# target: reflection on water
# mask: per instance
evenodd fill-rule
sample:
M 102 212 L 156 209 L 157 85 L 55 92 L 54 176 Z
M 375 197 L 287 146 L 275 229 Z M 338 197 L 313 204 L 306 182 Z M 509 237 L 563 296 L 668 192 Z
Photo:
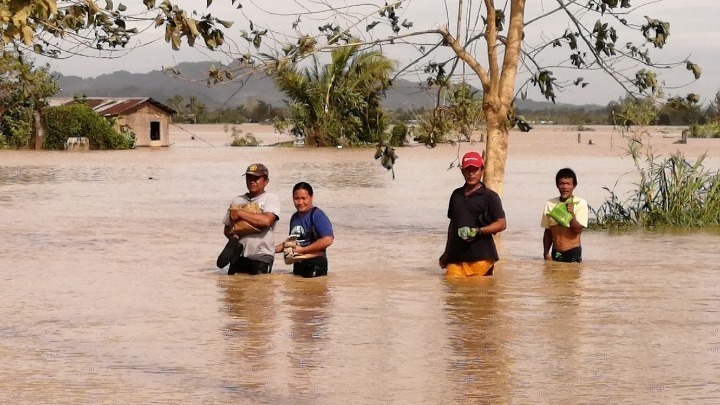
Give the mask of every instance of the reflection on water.
M 240 391 L 251 393 L 264 388 L 271 370 L 267 358 L 272 349 L 272 336 L 277 325 L 277 308 L 274 302 L 273 288 L 275 283 L 248 277 L 228 277 L 219 279 L 220 289 L 225 295 L 225 304 L 228 315 L 228 323 L 223 332 L 228 342 L 227 349 L 227 359 L 226 378 L 232 386 L 236 386 Z
M 607 403 L 720 403 L 720 271 L 719 229 L 699 232 L 589 232 L 584 235 L 584 262 L 580 266 L 542 261 L 542 230 L 538 227 L 543 201 L 557 192 L 552 182 L 557 168 L 571 165 L 579 175 L 578 193 L 596 207 L 606 195 L 601 187 L 611 185 L 632 164 L 612 157 L 512 157 L 503 197 L 509 225 L 498 242 L 501 258 L 494 277 L 469 281 L 445 281 L 436 263 L 446 237 L 448 194 L 463 181 L 458 171 L 446 169 L 457 154 L 456 147 L 404 148 L 395 168 L 396 180 L 372 158 L 374 150 L 201 147 L 116 152 L 64 153 L 0 152 L 0 261 L 3 292 L 0 296 L 0 403 L 217 403 L 266 404 Z M 315 201 L 332 219 L 337 240 L 329 250 L 330 276 L 318 279 L 293 278 L 290 267 L 278 260 L 270 276 L 227 276 L 213 266 L 225 242 L 220 221 L 229 199 L 245 190 L 241 171 L 252 161 L 261 161 L 270 167 L 270 190 L 281 196 L 282 212 L 277 232 L 286 234 L 292 206 L 291 186 L 305 180 L 315 186 Z
M 333 343 L 330 337 L 329 329 L 331 310 L 331 302 L 326 279 L 319 279 L 312 282 L 292 277 L 285 277 L 284 282 L 283 296 L 289 312 L 290 324 L 289 329 L 287 358 L 291 369 L 288 376 L 288 387 L 294 394 L 294 399 L 304 399 L 310 402 L 317 396 L 317 385 L 327 382 L 327 372 L 324 368 L 324 350 Z
M 448 323 L 449 342 L 453 354 L 448 368 L 455 397 L 454 402 L 472 402 L 505 403 L 509 401 L 508 371 L 507 366 L 510 359 L 505 350 L 506 333 L 504 329 L 504 315 L 499 308 L 495 279 L 489 277 L 469 280 L 448 280 L 448 286 L 445 298 Z

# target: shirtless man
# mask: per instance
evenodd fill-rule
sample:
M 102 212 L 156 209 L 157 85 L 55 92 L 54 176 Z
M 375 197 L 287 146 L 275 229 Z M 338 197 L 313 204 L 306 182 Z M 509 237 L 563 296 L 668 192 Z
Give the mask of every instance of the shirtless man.
M 556 173 L 556 185 L 560 193 L 559 197 L 555 197 L 547 201 L 542 216 L 541 225 L 544 229 L 543 242 L 543 255 L 545 260 L 551 260 L 563 262 L 582 262 L 581 232 L 588 226 L 588 206 L 587 201 L 574 195 L 574 190 L 577 185 L 577 177 L 573 170 L 564 167 Z M 547 215 L 560 203 L 565 204 L 571 217 L 566 227 Z

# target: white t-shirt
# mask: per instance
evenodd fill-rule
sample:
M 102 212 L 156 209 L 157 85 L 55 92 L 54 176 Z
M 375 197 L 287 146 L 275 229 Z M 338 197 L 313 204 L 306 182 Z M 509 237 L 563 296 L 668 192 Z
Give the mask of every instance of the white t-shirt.
M 271 227 L 263 229 L 259 232 L 240 237 L 240 242 L 243 246 L 243 256 L 255 260 L 259 260 L 262 256 L 274 258 L 275 250 L 274 232 L 277 219 Z M 256 202 L 264 213 L 273 213 L 278 219 L 280 216 L 280 201 L 278 195 L 266 192 L 258 196 L 251 198 L 246 194 L 235 197 L 229 206 L 238 205 L 244 205 L 250 202 Z M 223 224 L 227 226 L 232 225 L 228 208 L 223 219 Z
M 589 209 L 587 201 L 577 196 L 573 196 L 572 199 L 574 203 L 574 209 L 575 219 L 584 227 L 588 226 Z M 544 208 L 540 226 L 547 229 L 553 226 L 559 226 L 558 223 L 547 215 L 555 206 L 561 202 L 559 196 L 547 201 Z

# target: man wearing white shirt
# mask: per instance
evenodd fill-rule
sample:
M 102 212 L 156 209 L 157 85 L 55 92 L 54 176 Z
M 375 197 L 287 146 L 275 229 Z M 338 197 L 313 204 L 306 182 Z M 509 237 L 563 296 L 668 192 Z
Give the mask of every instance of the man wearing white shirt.
M 587 201 L 574 195 L 574 191 L 577 185 L 577 176 L 571 168 L 562 168 L 556 175 L 556 185 L 560 195 L 547 201 L 544 208 L 541 225 L 544 229 L 543 242 L 543 259 L 564 262 L 582 262 L 581 234 L 588 224 L 588 214 L 589 210 Z M 557 211 L 557 208 L 564 208 L 569 215 L 567 221 L 553 219 L 553 211 Z M 564 203 L 564 207 L 557 206 Z

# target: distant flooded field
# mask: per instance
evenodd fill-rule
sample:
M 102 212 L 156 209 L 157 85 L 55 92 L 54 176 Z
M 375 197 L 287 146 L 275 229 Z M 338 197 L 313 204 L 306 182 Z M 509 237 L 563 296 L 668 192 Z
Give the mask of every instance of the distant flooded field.
M 536 124 L 530 132 L 524 133 L 517 130 L 511 131 L 510 146 L 510 153 L 557 155 L 561 156 L 569 153 L 585 155 L 610 156 L 622 155 L 627 146 L 628 136 L 637 129 L 633 127 L 623 135 L 621 128 L 607 125 L 585 126 L 580 130 L 575 126 Z M 206 142 L 215 146 L 228 145 L 232 142 L 233 127 L 241 134 L 252 134 L 265 146 L 294 140 L 291 135 L 276 132 L 271 124 L 256 124 L 250 123 L 237 125 L 229 124 L 171 124 L 172 142 L 179 146 L 201 145 Z M 712 157 L 714 151 L 720 150 L 720 139 L 702 138 L 689 138 L 687 144 L 680 144 L 682 130 L 687 129 L 686 126 L 655 126 L 645 128 L 646 137 L 655 150 L 660 153 L 672 153 L 679 151 L 690 156 L 698 156 L 706 152 Z M 479 133 L 472 137 L 479 141 L 481 137 Z M 410 146 L 418 145 L 410 140 Z

